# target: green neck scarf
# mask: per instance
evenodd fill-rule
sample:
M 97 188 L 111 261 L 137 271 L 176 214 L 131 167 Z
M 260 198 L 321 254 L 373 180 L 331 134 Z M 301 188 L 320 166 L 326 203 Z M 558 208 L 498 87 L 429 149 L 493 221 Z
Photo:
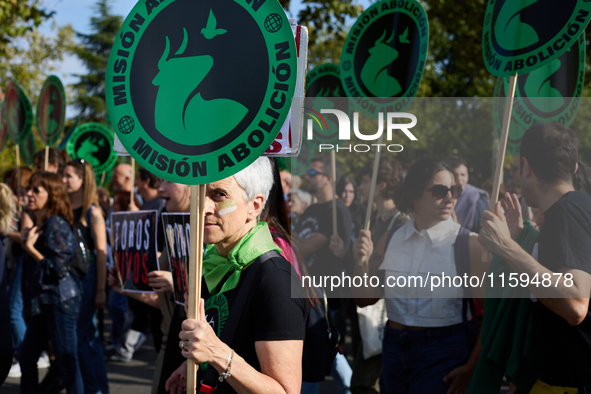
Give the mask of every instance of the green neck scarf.
M 280 253 L 282 250 L 275 245 L 266 222 L 259 222 L 254 228 L 244 235 L 229 253 L 227 258 L 221 256 L 218 252 L 214 245 L 207 245 L 204 255 L 203 268 L 203 276 L 210 294 L 222 293 L 236 288 L 239 282 L 241 273 L 244 267 L 266 252 L 274 250 Z M 231 273 L 220 289 L 220 282 L 230 273 Z

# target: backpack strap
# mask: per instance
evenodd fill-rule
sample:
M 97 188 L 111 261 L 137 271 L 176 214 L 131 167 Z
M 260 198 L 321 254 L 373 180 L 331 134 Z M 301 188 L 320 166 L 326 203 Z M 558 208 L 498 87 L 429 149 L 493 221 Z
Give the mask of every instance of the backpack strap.
M 456 267 L 457 275 L 462 276 L 470 273 L 470 256 L 469 245 L 470 231 L 464 227 L 460 227 L 454 246 L 455 263 Z M 470 290 L 468 288 L 464 290 Z
M 234 303 L 231 308 L 232 313 L 230 313 L 223 329 L 220 335 L 220 340 L 229 345 L 231 344 L 246 306 L 252 297 L 253 293 L 253 283 L 262 265 L 268 260 L 275 257 L 281 257 L 278 252 L 272 250 L 258 257 L 244 273 L 244 280 L 236 296 Z M 218 380 L 218 374 L 214 367 L 208 367 L 201 382 L 201 384 L 211 387 L 216 387 Z

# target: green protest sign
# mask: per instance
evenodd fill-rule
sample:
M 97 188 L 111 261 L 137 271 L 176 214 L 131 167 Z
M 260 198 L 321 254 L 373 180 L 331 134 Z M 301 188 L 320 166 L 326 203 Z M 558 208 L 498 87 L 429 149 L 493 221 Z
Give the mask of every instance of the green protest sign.
M 245 1 L 223 0 L 211 1 L 165 0 L 138 2 L 125 21 L 111 52 L 106 75 L 106 100 L 111 121 L 122 144 L 141 166 L 164 179 L 185 184 L 204 184 L 228 177 L 246 167 L 265 152 L 277 135 L 288 114 L 296 83 L 297 55 L 292 29 L 278 1 Z
M 305 93 L 306 97 L 345 97 L 344 90 L 341 83 L 340 76 L 340 66 L 332 63 L 326 63 L 315 67 L 307 73 L 306 80 Z
M 584 31 L 591 17 L 591 2 L 587 0 L 563 0 L 559 2 L 550 0 L 524 0 L 520 1 L 498 0 L 490 0 L 485 15 L 483 34 L 483 55 L 485 64 L 489 72 L 496 76 L 503 77 L 525 74 L 550 63 L 562 55 L 577 39 Z
M 527 74 L 518 76 L 507 145 L 507 153 L 518 156 L 521 138 L 527 129 L 537 122 L 555 122 L 568 126 L 574 121 L 579 107 L 583 89 L 585 70 L 585 38 L 582 34 L 574 45 L 559 57 L 546 65 Z M 493 105 L 495 130 L 500 137 L 504 109 L 503 105 L 509 83 L 509 78 L 499 78 L 495 86 L 494 93 L 495 99 Z
M 324 109 L 333 109 L 339 107 L 338 109 L 348 114 L 349 110 L 348 105 L 348 100 L 335 100 L 335 98 L 342 97 L 346 97 L 340 78 L 340 66 L 331 63 L 327 63 L 316 67 L 309 71 L 306 77 L 306 96 L 304 112 L 305 116 L 304 131 L 304 140 L 311 142 L 310 136 L 315 144 L 323 143 L 326 144 L 339 144 L 339 129 L 335 116 L 325 116 L 320 112 Z M 310 133 L 310 124 L 313 129 L 313 133 Z M 341 108 L 344 104 L 347 108 Z
M 28 133 L 30 133 L 33 121 L 32 107 L 29 100 L 16 82 L 11 80 L 7 84 L 5 100 L 7 108 L 7 129 L 8 133 L 15 144 L 18 144 L 25 139 Z
M 362 112 L 374 118 L 380 112 L 400 112 L 408 108 L 417 92 L 422 77 L 428 48 L 428 20 L 424 8 L 415 0 L 401 0 L 399 1 L 379 1 L 372 5 L 359 16 L 349 33 L 343 47 L 341 58 L 341 80 L 348 97 L 356 97 L 356 104 Z M 389 98 L 387 100 L 373 98 Z
M 7 102 L 3 101 L 0 104 L 0 151 L 4 148 L 6 144 L 8 139 L 7 128 L 7 116 L 6 103 Z
M 34 135 L 33 133 L 28 133 L 26 137 L 20 142 L 20 154 L 23 161 L 27 166 L 34 166 L 34 156 L 37 150 L 37 146 Z
M 63 132 L 65 125 L 65 118 L 66 102 L 64 88 L 62 83 L 58 77 L 51 75 L 46 80 L 41 91 L 37 107 L 36 118 L 37 131 L 40 139 L 46 146 L 53 146 L 58 142 Z
M 101 174 L 112 169 L 116 163 L 117 155 L 113 148 L 113 133 L 108 128 L 101 124 L 95 123 L 87 123 L 75 129 L 66 144 L 66 151 L 73 159 L 83 159 L 89 162 L 93 167 L 96 174 Z

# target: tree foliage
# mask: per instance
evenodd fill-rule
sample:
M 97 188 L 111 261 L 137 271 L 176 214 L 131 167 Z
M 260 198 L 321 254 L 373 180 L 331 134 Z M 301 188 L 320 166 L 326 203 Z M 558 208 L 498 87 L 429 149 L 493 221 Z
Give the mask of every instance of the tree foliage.
M 73 46 L 73 31 L 70 25 L 59 27 L 53 25 L 51 33 L 47 35 L 42 34 L 38 29 L 25 32 L 14 44 L 5 47 L 5 56 L 0 58 L 0 86 L 5 87 L 9 79 L 14 79 L 19 83 L 35 108 L 39 93 L 47 76 L 56 71 L 60 61 L 64 60 L 64 56 L 70 52 Z
M 90 23 L 92 34 L 75 33 L 82 44 L 75 47 L 74 52 L 86 67 L 87 73 L 78 75 L 79 81 L 73 85 L 75 96 L 72 104 L 79 110 L 83 122 L 94 122 L 105 123 L 107 112 L 105 97 L 105 82 L 108 59 L 117 34 L 123 22 L 123 17 L 111 13 L 111 8 L 108 0 L 99 0 L 95 6 L 98 15 L 92 17 Z
M 299 24 L 307 27 L 309 34 L 308 67 L 312 67 L 318 65 L 326 63 L 340 63 L 341 48 L 342 48 L 345 40 L 352 20 L 358 16 L 363 11 L 363 7 L 359 5 L 353 0 L 321 0 L 317 1 L 309 0 L 302 0 L 304 7 L 300 12 L 297 19 Z
M 59 28 L 54 24 L 49 35 L 45 35 L 36 29 L 25 31 L 21 37 L 4 47 L 4 56 L 0 57 L 0 85 L 3 90 L 9 80 L 13 79 L 17 81 L 31 102 L 34 110 L 36 110 L 36 104 L 44 82 L 47 76 L 55 72 L 60 76 L 57 68 L 59 63 L 71 49 L 73 45 L 73 29 L 68 25 Z M 15 148 L 11 140 L 0 153 L 0 163 L 4 169 L 15 166 L 16 160 Z M 42 146 L 40 141 L 36 136 L 38 148 Z M 36 133 L 35 124 L 32 131 Z
M 45 20 L 50 17 L 53 13 L 44 9 L 39 6 L 40 0 L 0 0 L 0 58 L 5 58 L 7 55 L 7 50 L 14 39 L 21 36 L 37 27 Z

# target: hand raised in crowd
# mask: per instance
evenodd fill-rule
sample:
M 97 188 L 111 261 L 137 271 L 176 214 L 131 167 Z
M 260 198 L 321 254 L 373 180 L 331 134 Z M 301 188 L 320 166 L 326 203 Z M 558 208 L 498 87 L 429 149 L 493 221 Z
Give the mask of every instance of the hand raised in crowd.
M 339 234 L 333 234 L 330 239 L 329 248 L 334 255 L 339 258 L 343 258 L 345 254 L 346 250 L 345 249 L 345 245 L 343 241 L 338 235 Z
M 523 220 L 520 202 L 516 194 L 505 193 L 501 202 L 504 213 L 512 238 L 515 239 L 523 229 Z
M 152 271 L 148 273 L 148 285 L 153 288 L 156 293 L 173 292 L 172 273 L 168 271 Z
M 181 394 L 186 391 L 187 383 L 186 384 L 187 368 L 187 361 L 184 361 L 171 375 L 167 380 L 165 384 L 165 388 L 167 392 L 170 392 L 170 394 Z
M 230 353 L 231 349 L 218 338 L 212 327 L 207 321 L 204 309 L 204 300 L 200 298 L 200 310 L 199 319 L 187 319 L 182 324 L 182 330 L 179 334 L 180 341 L 179 346 L 182 344 L 182 354 L 185 358 L 194 360 L 197 364 L 205 362 L 211 363 L 226 359 Z
M 504 256 L 504 252 L 509 250 L 514 242 L 511 237 L 511 233 L 508 226 L 506 217 L 502 211 L 500 200 L 495 207 L 495 213 L 488 211 L 483 211 L 482 215 L 484 219 L 481 223 L 481 230 L 479 234 L 478 239 L 482 246 L 487 250 L 502 257 Z
M 367 230 L 360 230 L 359 237 L 355 241 L 353 245 L 353 254 L 355 261 L 359 261 L 363 259 L 366 264 L 373 252 L 373 243 L 371 239 L 371 231 Z
M 111 288 L 115 291 L 120 294 L 124 294 L 122 289 L 119 286 L 119 282 L 117 276 L 116 267 L 112 267 L 109 271 L 108 278 L 108 283 Z
M 128 209 L 128 211 L 134 212 L 136 211 L 140 211 L 140 209 L 136 206 L 134 201 L 133 201 L 129 204 Z

